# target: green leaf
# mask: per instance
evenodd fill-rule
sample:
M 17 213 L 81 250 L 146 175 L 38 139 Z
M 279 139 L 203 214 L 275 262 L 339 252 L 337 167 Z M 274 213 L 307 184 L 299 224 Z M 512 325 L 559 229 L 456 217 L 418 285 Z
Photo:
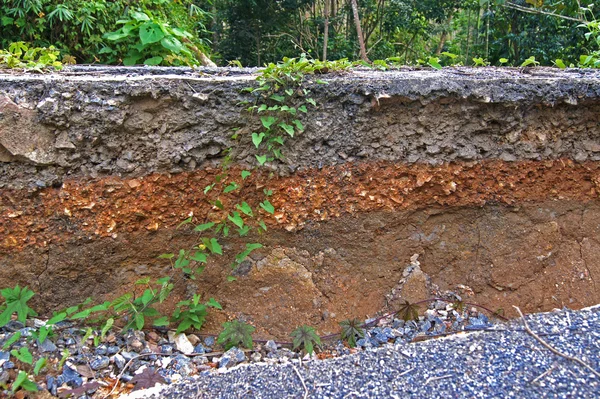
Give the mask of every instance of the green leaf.
M 251 349 L 253 345 L 252 334 L 255 330 L 254 327 L 238 320 L 223 323 L 223 330 L 219 335 L 217 339 L 218 343 L 224 346 L 225 350 L 227 350 L 233 347 L 242 345 L 249 349 Z
M 159 327 L 163 326 L 167 326 L 170 324 L 168 318 L 169 317 L 164 316 L 155 320 L 154 319 L 153 325 Z
M 292 96 L 294 94 L 294 90 L 292 89 L 286 89 L 285 92 L 288 96 Z
M 25 287 L 21 288 L 18 284 L 13 288 L 6 288 L 1 290 L 0 293 L 5 299 L 5 304 L 6 308 L 0 315 L 0 327 L 5 326 L 10 320 L 13 313 L 17 313 L 17 320 L 23 323 L 25 322 L 28 316 L 35 316 L 38 314 L 26 304 L 35 294 L 34 292 Z
M 66 312 L 62 312 L 55 315 L 47 321 L 46 325 L 53 325 L 61 321 L 65 320 L 66 316 L 67 318 L 67 314 Z
M 48 360 L 44 357 L 40 357 L 36 362 L 34 368 L 34 374 L 37 375 L 38 375 L 42 368 L 46 365 L 47 361 Z
M 241 173 L 242 178 L 244 181 L 247 177 L 251 176 L 251 172 L 246 170 L 243 170 Z
M 192 222 L 193 218 L 193 216 L 189 216 L 189 217 L 177 225 L 176 229 L 178 229 L 183 226 Z
M 307 98 L 309 99 L 306 99 L 306 103 L 307 102 L 312 105 L 316 107 L 317 105 L 315 100 L 311 98 Z
M 233 276 L 227 276 L 227 280 L 228 282 L 232 282 L 237 280 L 237 278 Z
M 165 48 L 175 53 L 179 53 L 183 50 L 185 49 L 185 48 L 181 42 L 176 38 L 171 36 L 167 37 L 164 37 L 161 41 L 161 45 Z
M 259 147 L 262 141 L 265 136 L 265 133 L 263 132 L 259 133 L 261 134 L 253 133 L 252 134 L 252 141 L 256 148 L 260 148 Z
M 15 379 L 12 385 L 11 389 L 14 394 L 20 387 L 27 391 L 34 392 L 38 391 L 37 385 L 33 382 L 29 380 L 27 373 L 23 371 L 19 371 L 19 373 Z
M 222 255 L 222 249 L 216 238 L 212 238 L 208 239 L 207 238 L 203 238 L 202 240 L 204 244 L 212 253 L 216 253 L 217 254 Z
M 202 224 L 195 227 L 194 230 L 194 231 L 201 232 L 209 229 L 212 228 L 215 224 L 214 222 L 210 222 L 208 223 Z
M 164 59 L 160 56 L 156 56 L 146 59 L 144 62 L 145 65 L 151 66 L 155 66 L 160 64 L 163 60 Z
M 554 63 L 557 67 L 561 69 L 565 69 L 566 67 L 562 59 L 556 59 L 554 62 Z
M 134 283 L 137 285 L 145 285 L 149 283 L 150 281 L 150 277 L 146 277 L 146 278 L 139 279 Z
M 228 186 L 227 185 L 223 191 L 224 193 L 228 193 L 238 189 L 240 186 L 235 182 L 231 182 Z
M 110 317 L 112 318 L 107 319 L 107 320 L 103 326 L 101 332 L 101 338 L 103 339 L 107 333 L 112 327 L 114 323 L 114 318 Z
M 279 102 L 283 102 L 285 99 L 285 97 L 280 95 L 274 94 L 269 97 L 269 98 L 275 101 Z
M 27 347 L 22 347 L 18 350 L 20 351 L 14 350 L 13 349 L 10 353 L 20 361 L 24 363 L 32 365 L 33 357 L 32 355 Z
M 164 253 L 166 254 L 162 254 L 158 256 L 158 259 L 172 259 L 175 255 L 172 253 Z
M 267 116 L 265 117 L 261 117 L 261 121 L 263 125 L 266 129 L 269 129 L 271 125 L 273 125 L 277 120 L 275 117 L 271 116 Z
M 143 294 L 141 298 L 141 301 L 144 306 L 148 305 L 154 298 L 154 294 L 151 289 L 146 289 Z
M 162 40 L 165 36 L 163 31 L 159 25 L 151 21 L 147 21 L 139 27 L 139 36 L 142 44 L 146 45 L 147 44 L 154 43 Z
M 364 337 L 365 335 L 364 323 L 358 319 L 348 319 L 339 323 L 342 328 L 341 335 L 341 339 L 347 341 L 350 347 L 355 347 L 357 338 L 359 339 Z
M 237 206 L 235 207 L 245 214 L 251 217 L 255 216 L 253 214 L 252 208 L 246 203 L 248 202 L 242 202 L 242 204 L 235 205 Z
M 214 308 L 222 310 L 222 306 L 213 298 L 212 297 L 208 300 L 206 304 L 208 306 L 214 307 Z
M 43 343 L 46 339 L 49 334 L 52 333 L 52 326 L 41 326 L 38 333 L 38 341 L 41 343 Z
M 267 110 L 267 106 L 266 104 L 262 104 L 258 107 L 257 112 L 258 113 L 262 112 L 266 110 Z
M 141 313 L 137 313 L 135 316 L 135 325 L 137 329 L 138 330 L 142 330 L 144 326 L 145 322 L 144 315 Z
M 314 350 L 314 344 L 321 345 L 321 341 L 314 328 L 306 325 L 302 325 L 294 330 L 290 335 L 293 339 L 293 350 L 299 348 L 303 348 L 307 354 L 312 354 Z
M 21 338 L 21 333 L 22 332 L 18 331 L 13 334 L 10 337 L 3 345 L 2 349 L 5 350 L 9 348 L 10 346 Z
M 294 127 L 285 123 L 280 123 L 278 126 L 282 128 L 286 133 L 292 137 L 294 136 Z
M 298 110 L 304 113 L 307 113 L 308 112 L 306 106 L 304 105 L 300 105 L 302 106 L 298 107 Z
M 267 200 L 265 200 L 265 201 L 259 204 L 262 209 L 271 214 L 274 214 L 274 208 L 272 204 Z
M 257 160 L 261 166 L 265 164 L 267 160 L 267 156 L 266 155 L 258 156 L 260 155 L 255 155 L 255 156 Z
M 202 263 L 206 263 L 207 261 L 207 255 L 202 252 L 198 251 L 193 254 L 193 255 L 190 259 L 194 261 Z
M 243 226 L 237 230 L 240 237 L 247 235 L 250 230 L 250 227 L 247 225 L 245 225 Z
M 265 223 L 264 224 L 264 220 L 263 222 L 262 220 L 258 222 L 259 226 L 266 232 L 267 231 L 267 227 Z
M 209 185 L 204 188 L 204 194 L 206 194 L 215 186 L 214 182 L 213 184 Z
M 296 120 L 298 119 L 292 121 L 292 122 L 300 132 L 304 131 L 304 127 L 300 120 Z
M 233 223 L 239 228 L 241 228 L 244 226 L 244 222 L 239 212 L 233 212 L 233 216 L 229 215 L 228 214 L 228 219 Z
M 133 18 L 137 21 L 149 21 L 150 19 L 147 14 L 137 11 L 132 11 L 131 14 L 132 18 Z

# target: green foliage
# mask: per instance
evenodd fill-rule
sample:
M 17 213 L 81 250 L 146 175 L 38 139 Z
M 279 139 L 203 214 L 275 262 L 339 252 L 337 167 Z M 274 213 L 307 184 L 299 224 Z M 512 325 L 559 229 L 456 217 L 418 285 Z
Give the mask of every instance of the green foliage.
M 7 50 L 0 50 L 0 67 L 15 68 L 26 68 L 41 71 L 48 68 L 52 68 L 58 70 L 62 69 L 63 65 L 58 59 L 60 54 L 53 45 L 47 48 L 42 48 L 38 47 L 32 48 L 23 41 L 10 43 Z
M 252 333 L 256 330 L 253 326 L 235 319 L 234 321 L 223 323 L 223 330 L 219 335 L 217 339 L 218 343 L 224 346 L 225 350 L 227 350 L 235 346 L 243 346 L 249 349 L 253 347 Z
M 31 43 L 32 47 L 48 47 L 53 45 L 63 54 L 71 54 L 81 63 L 113 63 L 126 58 L 132 49 L 125 46 L 141 44 L 141 39 L 116 45 L 104 36 L 108 33 L 120 29 L 117 22 L 131 17 L 132 13 L 137 12 L 145 14 L 161 28 L 175 27 L 182 32 L 190 32 L 189 41 L 198 47 L 205 48 L 203 38 L 208 33 L 204 24 L 211 16 L 199 8 L 194 0 L 142 0 L 134 2 L 127 0 L 94 0 L 90 1 L 76 0 L 7 0 L 0 3 L 0 48 L 7 48 L 11 42 L 23 41 Z M 164 63 L 185 64 L 186 57 L 175 41 L 169 43 L 169 38 L 175 36 L 169 29 L 164 33 L 167 40 L 157 56 L 174 57 L 165 59 Z M 144 43 L 160 34 L 151 25 L 146 25 L 141 33 L 138 26 L 137 31 L 144 36 Z M 145 56 L 151 51 L 144 47 Z
M 299 348 L 303 349 L 306 353 L 311 354 L 314 352 L 314 345 L 321 345 L 321 341 L 319 337 L 314 328 L 306 325 L 302 325 L 294 330 L 290 335 L 293 339 L 293 351 Z
M 364 323 L 358 319 L 348 319 L 339 323 L 342 329 L 341 332 L 341 339 L 347 341 L 350 347 L 355 347 L 357 339 L 363 338 L 365 335 Z
M 35 316 L 38 314 L 26 304 L 35 294 L 34 292 L 25 287 L 21 288 L 18 284 L 13 288 L 6 288 L 1 290 L 0 293 L 5 299 L 5 308 L 0 315 L 0 327 L 5 326 L 10 321 L 11 317 L 14 313 L 17 313 L 17 320 L 24 323 L 28 316 Z
M 34 382 L 30 380 L 28 374 L 23 371 L 19 371 L 19 372 L 12 385 L 11 389 L 13 393 L 14 393 L 21 388 L 27 391 L 32 392 L 37 392 L 38 390 L 37 386 Z
M 143 11 L 129 10 L 129 19 L 123 19 L 115 22 L 123 27 L 113 32 L 105 33 L 103 37 L 114 44 L 101 49 L 99 54 L 106 54 L 109 58 L 109 62 L 117 62 L 120 54 L 124 54 L 122 60 L 124 65 L 128 66 L 138 64 L 142 62 L 146 65 L 191 65 L 200 63 L 186 46 L 183 41 L 188 42 L 194 38 L 193 34 L 179 28 L 175 27 L 157 17 L 152 17 Z
M 172 317 L 172 322 L 179 323 L 176 332 L 178 334 L 191 328 L 198 330 L 201 329 L 207 315 L 207 307 L 213 307 L 218 309 L 222 309 L 220 304 L 212 298 L 204 304 L 200 304 L 200 295 L 194 294 L 191 300 L 182 301 L 178 303 Z
M 31 365 L 33 361 L 33 357 L 28 348 L 26 347 L 21 347 L 18 351 L 13 349 L 10 353 L 20 361 L 27 364 Z
M 412 320 L 418 320 L 419 316 L 418 311 L 419 309 L 417 304 L 412 304 L 407 301 L 405 301 L 405 303 L 401 305 L 397 313 L 405 322 Z

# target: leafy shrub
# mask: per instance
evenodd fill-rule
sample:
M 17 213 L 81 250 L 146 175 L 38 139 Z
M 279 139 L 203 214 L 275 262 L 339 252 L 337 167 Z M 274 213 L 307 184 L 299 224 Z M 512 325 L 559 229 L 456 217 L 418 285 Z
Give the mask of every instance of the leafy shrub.
M 58 60 L 60 53 L 53 45 L 48 48 L 40 48 L 38 47 L 32 48 L 23 41 L 11 43 L 8 47 L 8 50 L 0 50 L 0 67 L 4 66 L 8 68 L 27 68 L 41 71 L 43 69 L 51 67 L 58 70 L 62 69 L 63 64 Z
M 222 345 L 227 350 L 235 346 L 239 346 L 241 345 L 249 349 L 253 347 L 252 333 L 255 331 L 255 327 L 235 319 L 234 321 L 223 323 L 223 330 L 217 339 L 217 342 Z
M 299 348 L 304 349 L 305 353 L 312 354 L 314 351 L 314 345 L 321 345 L 321 341 L 319 337 L 314 328 L 306 325 L 302 325 L 294 330 L 290 335 L 293 339 L 293 351 Z

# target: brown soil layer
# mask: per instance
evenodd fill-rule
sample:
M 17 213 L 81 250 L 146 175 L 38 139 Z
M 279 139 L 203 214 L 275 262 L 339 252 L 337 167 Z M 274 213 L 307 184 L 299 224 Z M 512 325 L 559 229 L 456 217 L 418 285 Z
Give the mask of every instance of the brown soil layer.
M 465 298 L 510 313 L 513 303 L 529 311 L 541 311 L 563 306 L 579 307 L 600 302 L 594 276 L 600 275 L 600 204 L 597 200 L 600 162 L 576 163 L 568 160 L 546 161 L 457 163 L 435 166 L 380 163 L 356 164 L 301 171 L 287 178 L 255 173 L 243 182 L 239 169 L 231 169 L 226 184 L 233 179 L 242 185 L 243 199 L 256 209 L 266 187 L 274 191 L 270 200 L 278 211 L 273 216 L 260 212 L 271 228 L 268 233 L 256 239 L 265 245 L 237 272 L 238 280 L 232 284 L 226 281 L 233 252 L 244 242 L 233 239 L 224 241 L 225 257 L 212 259 L 199 281 L 186 283 L 177 297 L 196 291 L 220 301 L 226 310 L 212 318 L 208 326 L 214 328 L 228 317 L 245 317 L 258 326 L 261 334 L 282 338 L 297 325 L 304 323 L 317 326 L 321 332 L 336 331 L 336 321 L 350 317 L 364 318 L 386 307 L 386 297 L 402 278 L 402 273 L 413 254 L 419 254 L 422 268 L 441 289 L 455 289 L 460 283 L 472 289 L 475 296 Z M 38 303 L 48 309 L 73 303 L 88 296 L 113 298 L 141 276 L 161 276 L 170 271 L 169 263 L 156 260 L 158 254 L 190 247 L 198 237 L 186 228 L 173 229 L 193 211 L 195 224 L 222 217 L 209 202 L 216 190 L 205 196 L 203 190 L 220 171 L 214 170 L 170 175 L 152 175 L 133 180 L 108 179 L 67 181 L 60 189 L 0 192 L 0 267 L 3 271 L 0 286 L 28 285 L 38 292 Z M 221 198 L 227 204 L 237 204 L 239 193 Z

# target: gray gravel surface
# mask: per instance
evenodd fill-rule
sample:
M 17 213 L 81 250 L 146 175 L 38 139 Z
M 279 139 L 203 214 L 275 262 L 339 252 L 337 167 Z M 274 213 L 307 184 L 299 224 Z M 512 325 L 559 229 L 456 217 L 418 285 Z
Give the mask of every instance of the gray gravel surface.
M 524 330 L 520 321 L 516 320 L 503 326 L 503 330 L 470 333 L 416 343 L 391 345 L 329 360 L 271 365 L 261 364 L 243 365 L 224 373 L 208 373 L 176 385 L 172 385 L 153 397 L 170 398 L 194 397 L 203 398 L 300 398 L 305 396 L 302 379 L 308 391 L 306 397 L 325 398 L 409 397 L 478 398 L 600 398 L 600 379 L 578 364 L 551 353 Z M 531 328 L 556 349 L 583 360 L 596 370 L 600 372 L 600 306 L 580 311 L 564 311 L 527 316 Z

